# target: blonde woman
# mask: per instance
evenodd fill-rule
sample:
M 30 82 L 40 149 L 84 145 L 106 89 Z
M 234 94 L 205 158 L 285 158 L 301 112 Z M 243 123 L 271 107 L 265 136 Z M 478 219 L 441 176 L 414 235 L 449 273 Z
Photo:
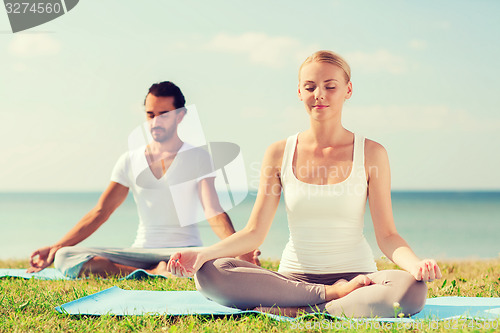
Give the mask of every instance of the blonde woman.
M 257 198 L 247 226 L 242 230 L 214 245 L 199 251 L 185 251 L 175 254 L 168 263 L 167 270 L 177 276 L 194 276 L 199 291 L 209 298 L 224 305 L 247 309 L 257 308 L 263 311 L 273 311 L 277 307 L 286 315 L 296 315 L 298 310 L 307 312 L 320 311 L 336 316 L 345 315 L 349 317 L 394 316 L 395 310 L 408 315 L 418 313 L 425 304 L 427 289 L 425 282 L 441 278 L 440 270 L 434 259 L 419 259 L 396 230 L 391 205 L 389 159 L 383 146 L 343 127 L 341 119 L 344 102 L 352 96 L 353 91 L 349 66 L 343 58 L 331 51 L 318 51 L 306 59 L 300 68 L 298 94 L 310 119 L 310 128 L 271 145 L 265 153 Z M 290 237 L 282 256 L 278 273 L 232 258 L 251 251 L 262 244 L 269 230 L 281 196 L 283 191 L 287 211 Z M 368 199 L 378 245 L 383 253 L 404 270 L 389 270 L 377 271 L 372 252 L 363 234 L 364 214 Z

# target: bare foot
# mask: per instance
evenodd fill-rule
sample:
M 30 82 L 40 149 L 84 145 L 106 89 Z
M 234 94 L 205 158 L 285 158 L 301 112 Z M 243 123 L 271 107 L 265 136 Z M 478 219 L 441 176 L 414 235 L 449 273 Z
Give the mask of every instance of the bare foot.
M 348 283 L 348 281 L 344 279 L 340 279 L 336 281 L 333 285 L 337 285 L 338 286 L 342 285 L 346 283 Z
M 337 280 L 334 284 L 330 286 L 326 286 L 326 301 L 340 298 L 345 296 L 351 292 L 361 287 L 366 286 L 373 284 L 373 281 L 365 275 L 359 275 L 349 281 L 343 279 Z M 296 317 L 310 312 L 314 309 L 311 307 L 265 307 L 261 306 L 253 309 L 256 311 L 274 314 L 283 316 L 292 317 Z
M 373 284 L 373 281 L 365 275 L 359 275 L 349 281 L 342 279 L 330 286 L 326 286 L 326 302 L 331 300 L 340 298 L 345 296 L 355 290 L 361 287 L 367 286 Z
M 155 268 L 148 270 L 145 271 L 149 273 L 149 274 L 156 275 L 161 275 L 165 277 L 173 277 L 173 275 L 167 271 L 167 264 L 165 261 L 161 261 Z
M 296 317 L 298 316 L 306 313 L 303 307 L 266 307 L 260 306 L 253 309 L 256 311 L 273 314 L 275 315 L 291 317 Z

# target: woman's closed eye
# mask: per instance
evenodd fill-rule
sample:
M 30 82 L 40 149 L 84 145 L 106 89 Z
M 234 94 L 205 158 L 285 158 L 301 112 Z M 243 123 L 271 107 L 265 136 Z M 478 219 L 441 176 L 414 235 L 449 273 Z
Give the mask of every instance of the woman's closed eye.
M 315 87 L 306 87 L 305 90 L 311 92 L 312 92 L 317 88 Z M 331 90 L 333 90 L 337 88 L 335 87 L 326 87 L 326 89 Z

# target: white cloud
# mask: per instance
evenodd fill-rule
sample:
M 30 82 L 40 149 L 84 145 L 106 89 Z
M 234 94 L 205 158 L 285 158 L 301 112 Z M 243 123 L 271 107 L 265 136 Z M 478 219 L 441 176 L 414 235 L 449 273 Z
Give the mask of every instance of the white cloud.
M 269 112 L 269 111 L 263 108 L 259 107 L 242 107 L 241 111 L 240 112 L 240 116 L 243 118 L 263 118 L 270 113 Z
M 345 57 L 352 67 L 362 71 L 373 72 L 388 72 L 394 74 L 401 74 L 407 72 L 408 66 L 405 59 L 386 50 L 382 49 L 372 53 L 360 52 L 355 52 L 347 53 Z
M 184 51 L 189 50 L 189 44 L 185 41 L 178 41 L 168 45 L 167 49 L 169 52 L 176 51 Z
M 304 108 L 300 103 L 294 103 L 293 105 L 285 106 L 282 112 L 277 113 L 277 119 L 273 122 L 272 127 L 274 132 L 281 133 L 288 136 L 291 133 L 296 133 L 300 131 L 306 130 L 310 124 L 309 117 L 306 110 Z
M 27 65 L 26 65 L 22 63 L 15 63 L 14 65 L 13 63 L 12 69 L 17 72 L 26 72 L 28 69 Z
M 368 132 L 375 129 L 393 132 L 408 131 L 458 130 L 462 131 L 493 130 L 500 129 L 500 119 L 485 119 L 475 116 L 464 110 L 458 109 L 456 110 L 444 105 L 424 106 L 384 106 L 380 105 L 365 107 L 355 107 L 346 105 L 343 112 L 343 118 L 346 124 L 355 128 L 360 128 Z
M 450 29 L 452 26 L 451 22 L 447 21 L 438 21 L 440 22 L 435 22 L 435 24 L 434 24 L 437 28 L 445 30 L 450 30 Z
M 422 50 L 427 48 L 427 42 L 424 40 L 414 39 L 410 41 L 408 45 L 409 45 L 410 48 L 417 50 Z
M 336 8 L 341 6 L 342 4 L 341 0 L 331 0 L 330 4 L 331 4 L 332 7 Z
M 304 59 L 319 48 L 315 45 L 304 45 L 296 39 L 285 36 L 272 36 L 262 33 L 249 32 L 239 35 L 232 35 L 224 33 L 218 34 L 205 45 L 206 49 L 223 52 L 247 55 L 249 59 L 252 63 L 265 65 L 271 67 L 281 67 L 290 60 L 299 61 Z
M 61 49 L 61 46 L 59 42 L 48 34 L 30 34 L 26 33 L 24 34 L 16 34 L 9 45 L 8 48 L 9 53 L 15 56 L 27 58 L 34 57 L 47 56 L 51 56 L 59 53 Z

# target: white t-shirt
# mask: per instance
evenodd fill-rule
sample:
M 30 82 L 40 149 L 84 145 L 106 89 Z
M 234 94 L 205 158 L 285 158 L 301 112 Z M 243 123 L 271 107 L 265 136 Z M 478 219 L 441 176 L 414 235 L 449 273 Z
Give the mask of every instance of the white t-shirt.
M 133 151 L 126 152 L 119 158 L 112 172 L 111 180 L 129 188 L 132 192 L 137 206 L 139 218 L 139 224 L 135 241 L 131 247 L 150 248 L 201 246 L 202 242 L 196 225 L 203 213 L 197 189 L 197 183 L 202 179 L 215 176 L 210 155 L 203 149 L 184 143 L 165 175 L 158 179 L 152 173 L 145 155 L 145 146 Z

